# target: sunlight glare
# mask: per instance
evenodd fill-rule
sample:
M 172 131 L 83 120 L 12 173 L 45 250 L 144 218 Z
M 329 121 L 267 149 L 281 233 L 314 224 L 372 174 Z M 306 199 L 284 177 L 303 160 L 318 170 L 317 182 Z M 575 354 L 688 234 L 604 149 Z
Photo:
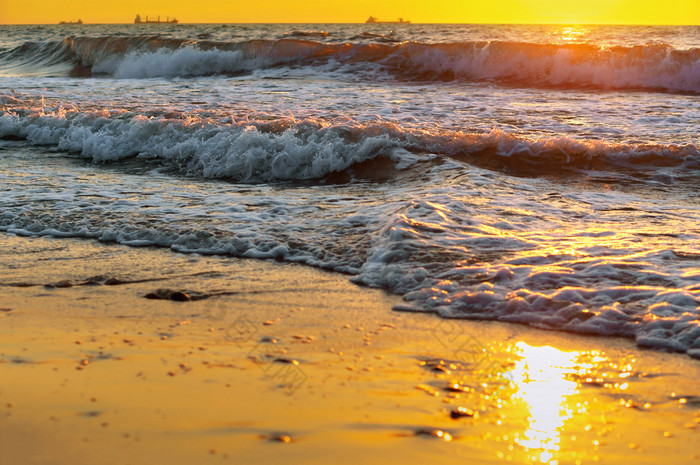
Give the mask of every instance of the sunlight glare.
M 542 463 L 557 464 L 555 457 L 560 448 L 560 429 L 573 415 L 573 411 L 565 406 L 567 398 L 577 392 L 577 383 L 566 378 L 566 375 L 575 371 L 578 352 L 565 352 L 552 347 L 534 347 L 520 341 L 515 345 L 522 358 L 514 365 L 513 375 L 518 391 L 514 397 L 523 400 L 529 407 L 529 428 L 518 440 L 519 445 L 531 450 L 540 451 L 533 459 Z

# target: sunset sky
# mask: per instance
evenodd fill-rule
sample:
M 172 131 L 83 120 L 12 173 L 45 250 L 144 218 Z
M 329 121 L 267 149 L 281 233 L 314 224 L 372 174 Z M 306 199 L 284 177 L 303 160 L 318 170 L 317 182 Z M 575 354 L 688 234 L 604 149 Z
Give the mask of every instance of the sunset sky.
M 52 2 L 44 0 L 0 0 L 0 24 L 52 23 L 81 19 L 87 23 L 131 23 L 137 13 L 150 16 L 177 17 L 182 22 L 200 23 L 275 22 L 307 23 L 320 22 L 332 23 L 363 22 L 370 14 L 385 20 L 394 20 L 400 16 L 421 23 L 596 23 L 619 24 L 700 24 L 700 0 L 588 0 L 582 1 L 546 0 L 503 0 L 486 2 L 482 0 L 433 0 L 429 1 L 407 0 L 372 1 L 368 0 L 313 0 L 298 2 L 283 0 L 268 0 L 264 2 L 221 0 L 122 0 L 59 0 Z

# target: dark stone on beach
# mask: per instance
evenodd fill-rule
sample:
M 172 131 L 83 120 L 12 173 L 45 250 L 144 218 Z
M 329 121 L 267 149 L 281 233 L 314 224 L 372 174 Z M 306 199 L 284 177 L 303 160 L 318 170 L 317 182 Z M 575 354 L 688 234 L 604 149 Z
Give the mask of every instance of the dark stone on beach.
M 294 365 L 298 366 L 299 364 L 299 362 L 297 360 L 279 357 L 273 360 L 273 362 L 278 363 L 285 363 Z
M 471 392 L 475 390 L 472 388 L 454 383 L 449 385 L 444 388 L 443 389 L 448 392 L 465 393 Z
M 459 369 L 458 362 L 440 359 L 427 359 L 420 362 L 420 366 L 430 371 L 434 372 L 438 372 L 446 374 L 450 374 L 452 370 Z
M 185 292 L 179 291 L 175 291 L 168 289 L 157 289 L 156 291 L 146 294 L 144 297 L 148 299 L 180 301 L 180 302 L 192 300 L 189 294 Z
M 478 417 L 478 412 L 476 412 L 472 410 L 465 407 L 458 407 L 458 408 L 451 411 L 449 416 L 453 419 L 457 419 L 465 417 Z
M 178 291 L 175 292 L 174 292 L 170 295 L 170 299 L 174 301 L 189 301 L 191 300 L 190 296 L 186 293 Z
M 292 438 L 289 434 L 281 433 L 279 434 L 274 434 L 269 437 L 269 440 L 275 442 L 289 443 L 292 442 Z
M 452 372 L 444 366 L 442 365 L 438 365 L 434 367 L 433 366 L 432 371 L 438 372 L 442 372 L 448 374 L 449 374 Z
M 676 395 L 668 396 L 670 400 L 681 402 L 680 403 L 689 407 L 700 407 L 700 396 L 694 395 Z
M 417 436 L 427 436 L 441 439 L 449 441 L 453 440 L 452 439 L 452 434 L 447 431 L 442 430 L 438 429 L 428 429 L 423 428 L 416 430 L 414 434 Z

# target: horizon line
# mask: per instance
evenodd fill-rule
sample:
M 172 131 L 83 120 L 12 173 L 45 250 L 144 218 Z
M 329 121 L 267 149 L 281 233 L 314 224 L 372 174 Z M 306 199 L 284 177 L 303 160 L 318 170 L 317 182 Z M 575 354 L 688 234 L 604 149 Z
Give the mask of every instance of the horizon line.
M 596 23 L 580 22 L 502 22 L 416 22 L 408 20 L 411 22 L 401 23 L 374 23 L 389 25 L 401 24 L 402 26 L 421 25 L 534 25 L 566 25 L 589 26 L 673 26 L 700 27 L 700 24 L 662 23 L 628 23 L 602 22 Z M 174 26 L 202 24 L 226 24 L 230 25 L 243 24 L 274 24 L 278 25 L 289 24 L 332 24 L 343 25 L 368 24 L 364 21 L 352 22 L 264 22 L 253 21 L 245 22 L 180 22 L 174 24 L 169 23 Z M 60 24 L 60 22 L 45 23 L 0 23 L 0 26 L 35 26 L 68 25 L 82 26 L 91 25 L 139 25 L 132 21 L 130 22 L 86 22 L 84 20 L 82 24 L 74 23 L 70 23 Z M 169 24 L 162 21 L 162 25 Z M 151 24 L 141 24 L 151 26 Z

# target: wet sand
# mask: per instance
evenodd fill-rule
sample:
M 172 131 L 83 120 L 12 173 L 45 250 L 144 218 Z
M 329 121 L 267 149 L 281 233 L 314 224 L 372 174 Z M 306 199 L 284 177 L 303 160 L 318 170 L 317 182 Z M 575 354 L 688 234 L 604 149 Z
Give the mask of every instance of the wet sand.
M 683 355 L 638 350 L 632 341 L 547 332 L 521 326 L 436 318 L 432 315 L 391 311 L 400 298 L 350 284 L 347 277 L 300 266 L 270 262 L 175 254 L 167 250 L 125 247 L 70 239 L 22 238 L 0 234 L 0 464 L 13 464 L 372 463 L 599 463 L 699 463 L 697 443 L 700 430 L 700 362 Z

